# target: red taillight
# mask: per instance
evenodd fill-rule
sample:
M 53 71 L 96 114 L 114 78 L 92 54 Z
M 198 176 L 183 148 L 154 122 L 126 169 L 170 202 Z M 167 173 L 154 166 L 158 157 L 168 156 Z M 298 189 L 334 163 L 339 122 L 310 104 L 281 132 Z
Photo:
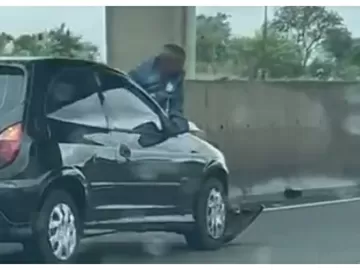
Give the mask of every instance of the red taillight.
M 10 126 L 3 130 L 0 134 L 0 167 L 4 167 L 6 165 L 13 162 L 17 156 L 20 149 L 20 146 L 23 132 L 22 131 L 22 125 L 20 123 Z

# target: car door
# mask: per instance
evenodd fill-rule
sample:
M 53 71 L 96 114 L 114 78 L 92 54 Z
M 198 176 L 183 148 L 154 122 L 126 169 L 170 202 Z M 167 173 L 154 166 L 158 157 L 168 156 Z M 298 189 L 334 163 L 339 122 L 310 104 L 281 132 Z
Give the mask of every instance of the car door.
M 116 156 L 113 148 L 107 143 L 110 136 L 108 125 L 99 97 L 99 86 L 96 81 L 92 68 L 85 66 L 70 66 L 60 65 L 50 81 L 47 93 L 46 102 L 46 114 L 50 128 L 51 140 L 56 141 L 61 157 L 62 168 L 79 168 L 88 182 L 90 189 L 90 207 L 95 211 L 90 211 L 89 219 L 111 219 L 98 207 L 105 204 L 109 205 L 116 204 L 116 201 L 111 201 L 111 189 L 104 188 L 103 183 L 113 182 L 116 172 L 113 170 L 116 163 Z
M 118 202 L 116 209 L 121 209 L 125 216 L 129 215 L 145 217 L 151 215 L 161 215 L 174 214 L 177 210 L 177 206 L 181 175 L 177 163 L 169 152 L 163 149 L 159 149 L 157 144 L 146 147 L 143 147 L 139 142 L 140 136 L 144 135 L 137 131 L 137 127 L 151 122 L 159 131 L 163 130 L 163 115 L 161 110 L 143 93 L 124 76 L 119 73 L 104 69 L 98 72 L 102 90 L 104 111 L 108 118 L 111 135 L 111 142 L 117 154 L 117 158 L 118 164 L 116 173 L 117 177 L 116 186 Z

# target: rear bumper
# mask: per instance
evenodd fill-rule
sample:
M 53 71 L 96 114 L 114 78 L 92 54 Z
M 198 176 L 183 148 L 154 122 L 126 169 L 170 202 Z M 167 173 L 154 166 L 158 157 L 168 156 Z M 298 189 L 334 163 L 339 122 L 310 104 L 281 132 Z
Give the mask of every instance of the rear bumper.
M 5 180 L 0 181 L 0 217 L 1 215 L 12 224 L 18 224 L 29 223 L 31 219 L 37 211 L 37 206 L 39 202 L 41 195 L 41 188 L 39 180 L 31 179 L 18 179 L 14 180 Z
M 36 212 L 36 207 L 39 200 L 40 191 L 38 181 L 34 180 L 21 179 L 21 180 L 5 180 L 0 181 L 0 242 L 14 241 L 14 242 L 31 236 L 31 226 L 30 226 L 32 218 Z
M 31 237 L 32 232 L 31 228 L 30 223 L 16 224 L 11 223 L 4 215 L 4 214 L 0 212 L 0 242 L 20 242 L 27 239 Z

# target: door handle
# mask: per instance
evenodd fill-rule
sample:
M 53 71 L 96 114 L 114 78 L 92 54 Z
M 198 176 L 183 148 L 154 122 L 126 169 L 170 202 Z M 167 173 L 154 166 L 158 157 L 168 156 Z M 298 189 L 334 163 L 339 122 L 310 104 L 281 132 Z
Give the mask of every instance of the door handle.
M 119 152 L 120 156 L 121 156 L 127 159 L 130 158 L 131 154 L 131 150 L 130 149 L 127 145 L 123 144 L 120 144 L 119 148 Z

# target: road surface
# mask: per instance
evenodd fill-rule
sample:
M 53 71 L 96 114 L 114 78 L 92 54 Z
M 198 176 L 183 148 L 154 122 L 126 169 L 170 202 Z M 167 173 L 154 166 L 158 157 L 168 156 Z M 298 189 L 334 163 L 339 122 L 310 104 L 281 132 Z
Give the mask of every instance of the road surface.
M 252 226 L 233 242 L 219 251 L 211 252 L 194 252 L 187 249 L 182 237 L 174 234 L 152 233 L 140 234 L 124 233 L 108 236 L 95 238 L 84 241 L 79 262 L 85 263 L 215 263 L 360 263 L 360 201 L 328 205 L 264 212 Z M 21 245 L 6 245 L 2 244 L 0 248 L 0 262 L 11 263 L 26 263 L 29 259 L 21 251 Z

